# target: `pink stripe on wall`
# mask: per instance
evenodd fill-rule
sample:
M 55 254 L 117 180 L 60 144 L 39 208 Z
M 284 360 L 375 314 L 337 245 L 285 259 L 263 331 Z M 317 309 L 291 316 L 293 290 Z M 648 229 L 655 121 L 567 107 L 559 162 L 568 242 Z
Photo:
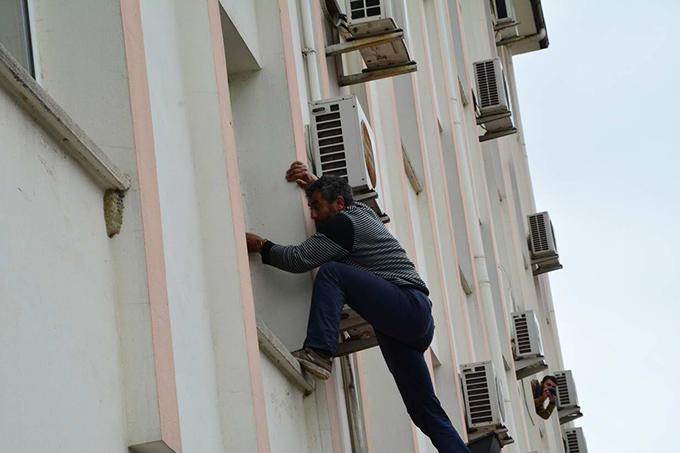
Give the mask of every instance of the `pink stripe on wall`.
M 235 136 L 233 125 L 226 61 L 218 0 L 209 0 L 208 5 L 208 12 L 211 37 L 213 42 L 213 56 L 221 116 L 223 143 L 226 156 L 230 201 L 238 269 L 240 277 L 240 292 L 245 333 L 247 354 L 250 375 L 251 389 L 257 436 L 257 453 L 267 453 L 271 452 L 267 422 L 263 380 L 257 336 L 256 317 L 249 263 L 245 240 L 245 221 L 241 198 L 241 189 L 237 157 Z
M 161 434 L 161 440 L 178 453 L 182 452 L 171 329 L 164 258 L 164 251 L 153 130 L 142 25 L 139 0 L 121 0 L 121 11 L 124 41 L 129 82 L 130 102 L 136 156 L 144 240 L 148 292 L 151 320 L 154 361 Z

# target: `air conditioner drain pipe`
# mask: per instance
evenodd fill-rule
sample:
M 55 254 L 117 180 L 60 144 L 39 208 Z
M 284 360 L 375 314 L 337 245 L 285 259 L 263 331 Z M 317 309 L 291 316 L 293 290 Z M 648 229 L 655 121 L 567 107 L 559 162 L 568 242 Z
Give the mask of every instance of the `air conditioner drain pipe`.
M 300 0 L 301 10 L 303 34 L 303 47 L 302 51 L 306 63 L 307 75 L 310 87 L 310 101 L 316 101 L 321 100 L 322 95 L 318 65 L 318 53 L 314 37 L 314 25 L 312 11 L 311 0 Z

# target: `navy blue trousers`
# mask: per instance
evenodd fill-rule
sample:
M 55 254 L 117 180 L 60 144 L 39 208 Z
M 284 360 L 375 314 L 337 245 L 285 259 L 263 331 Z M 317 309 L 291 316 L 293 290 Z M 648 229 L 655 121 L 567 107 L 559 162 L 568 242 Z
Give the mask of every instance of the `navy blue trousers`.
M 339 324 L 343 305 L 347 304 L 374 327 L 381 351 L 389 369 L 393 376 L 411 419 L 430 439 L 440 453 L 470 453 L 453 426 L 435 394 L 424 353 L 433 339 L 434 324 L 431 312 L 431 302 L 425 294 L 416 289 L 399 287 L 373 274 L 342 263 L 330 262 L 321 266 L 315 279 L 305 346 L 334 355 L 337 347 Z

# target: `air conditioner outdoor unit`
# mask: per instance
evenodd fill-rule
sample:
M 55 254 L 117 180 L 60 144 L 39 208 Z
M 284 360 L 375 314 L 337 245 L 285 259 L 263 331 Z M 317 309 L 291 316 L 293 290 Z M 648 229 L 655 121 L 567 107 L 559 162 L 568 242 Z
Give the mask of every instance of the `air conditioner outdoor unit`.
M 479 108 L 482 117 L 492 115 L 506 113 L 510 111 L 510 107 L 504 79 L 502 67 L 500 58 L 496 58 L 475 62 L 474 67 Z
M 311 139 L 316 172 L 320 175 L 334 175 L 344 178 L 352 188 L 355 200 L 368 204 L 385 220 L 384 210 L 378 197 L 380 190 L 376 164 L 376 143 L 372 129 L 356 97 L 346 97 L 319 101 L 311 104 Z
M 479 137 L 480 141 L 485 141 L 516 133 L 517 129 L 513 125 L 509 99 L 505 82 L 500 58 L 496 58 L 474 62 L 474 71 L 476 82 L 475 100 L 477 112 L 477 124 L 482 125 L 485 130 L 485 134 Z
M 532 263 L 538 267 L 534 273 L 538 274 L 562 268 L 559 259 L 554 231 L 548 212 L 541 212 L 528 216 L 529 233 L 529 246 L 531 254 Z
M 575 384 L 571 370 L 556 371 L 554 374 L 557 380 L 557 410 L 561 409 L 578 407 L 578 399 Z
M 584 436 L 582 428 L 578 427 L 574 428 L 563 428 L 563 435 L 566 447 L 566 453 L 587 453 L 587 447 Z
M 513 4 L 511 0 L 493 0 L 495 20 L 494 28 L 497 30 L 512 26 L 516 24 L 516 18 Z
M 534 358 L 543 356 L 543 352 L 539 325 L 536 317 L 534 311 L 530 310 L 528 311 L 516 312 L 512 313 L 513 327 L 513 335 L 515 342 L 515 348 L 516 360 Z
M 535 214 L 529 215 L 528 220 L 530 231 L 530 242 L 532 259 L 538 259 L 546 257 L 558 256 L 556 242 L 553 228 L 548 212 L 543 212 Z
M 468 429 L 491 428 L 504 424 L 503 396 L 491 361 L 478 362 L 460 366 Z

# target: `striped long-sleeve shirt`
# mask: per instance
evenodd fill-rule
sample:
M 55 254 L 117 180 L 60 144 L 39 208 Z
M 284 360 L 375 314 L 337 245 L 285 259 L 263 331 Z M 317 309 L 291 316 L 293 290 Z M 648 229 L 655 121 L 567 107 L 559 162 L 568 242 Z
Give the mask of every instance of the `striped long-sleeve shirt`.
M 333 261 L 344 263 L 375 274 L 399 286 L 414 287 L 428 294 L 427 286 L 419 276 L 413 264 L 400 244 L 388 231 L 375 213 L 367 206 L 361 203 L 355 203 L 334 216 L 318 228 L 317 233 L 298 245 L 284 246 L 267 241 L 261 252 L 263 262 L 289 272 L 300 273 L 312 270 L 326 262 Z

